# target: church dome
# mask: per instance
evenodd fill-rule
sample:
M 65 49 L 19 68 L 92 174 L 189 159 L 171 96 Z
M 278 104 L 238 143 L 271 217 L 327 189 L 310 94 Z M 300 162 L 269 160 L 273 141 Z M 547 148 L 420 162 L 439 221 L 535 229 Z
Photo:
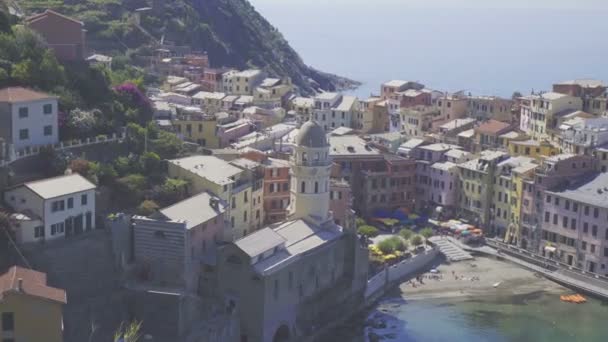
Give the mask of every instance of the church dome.
M 315 121 L 308 121 L 300 127 L 299 133 L 296 138 L 296 144 L 299 146 L 314 148 L 322 148 L 328 146 L 327 137 L 324 129 Z

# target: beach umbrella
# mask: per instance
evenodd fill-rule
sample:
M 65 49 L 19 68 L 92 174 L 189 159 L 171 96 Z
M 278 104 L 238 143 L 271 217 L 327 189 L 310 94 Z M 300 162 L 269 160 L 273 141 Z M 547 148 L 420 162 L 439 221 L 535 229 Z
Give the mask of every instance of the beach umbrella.
M 471 232 L 467 230 L 463 230 L 462 232 L 461 230 L 461 235 L 465 236 L 471 234 Z

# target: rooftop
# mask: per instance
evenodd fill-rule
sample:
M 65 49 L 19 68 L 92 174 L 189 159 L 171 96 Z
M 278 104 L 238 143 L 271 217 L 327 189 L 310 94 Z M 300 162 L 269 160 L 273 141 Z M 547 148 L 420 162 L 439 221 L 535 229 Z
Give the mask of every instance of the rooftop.
M 415 148 L 425 143 L 425 140 L 417 138 L 413 138 L 408 140 L 401 145 L 400 148 L 411 149 Z
M 220 100 L 225 98 L 227 94 L 220 92 L 209 92 L 201 91 L 192 96 L 193 98 L 198 99 L 213 99 Z
M 255 69 L 247 69 L 249 70 L 245 70 L 236 73 L 236 76 L 240 77 L 244 77 L 248 78 L 257 76 L 257 75 L 261 74 L 261 70 Z
M 446 144 L 440 143 L 436 143 L 434 144 L 426 145 L 418 147 L 418 148 L 422 149 L 436 152 L 445 151 L 453 149 L 461 149 L 461 147 L 457 145 Z
M 203 192 L 159 211 L 160 213 L 172 221 L 185 221 L 187 229 L 191 229 L 200 225 L 212 219 L 225 212 L 227 206 L 218 198 L 213 196 L 207 192 Z M 211 204 L 212 200 L 217 201 L 217 207 L 214 208 Z
M 380 151 L 370 146 L 366 141 L 359 137 L 355 135 L 347 135 L 343 136 L 332 136 L 329 138 L 330 148 L 330 155 L 335 156 L 381 156 Z
M 582 87 L 588 88 L 605 87 L 607 86 L 603 83 L 603 81 L 592 79 L 576 79 L 574 80 L 569 80 L 556 83 L 556 85 L 578 85 Z
M 489 120 L 485 122 L 484 122 L 475 129 L 476 131 L 485 134 L 500 134 L 513 127 L 510 123 L 508 123 L 499 121 L 490 119 L 492 120 Z
M 408 84 L 409 83 L 408 81 L 400 80 L 392 80 L 383 84 L 383 86 L 390 87 L 395 87 L 399 88 L 404 86 Z
M 508 139 L 515 139 L 519 137 L 520 135 L 520 133 L 516 131 L 511 131 L 500 135 L 499 137 L 501 138 Z
M 41 92 L 26 88 L 22 87 L 8 87 L 6 88 L 0 89 L 0 102 L 14 103 L 34 101 L 48 99 L 56 99 L 57 97 Z
M 393 132 L 388 132 L 373 134 L 368 135 L 374 140 L 386 140 L 391 141 L 400 140 L 406 138 L 400 132 L 397 131 Z
M 260 85 L 260 87 L 272 87 L 277 85 L 280 84 L 281 80 L 282 79 L 274 78 L 265 78 Z
M 314 105 L 314 99 L 310 98 L 302 97 L 297 97 L 292 100 L 293 105 L 299 107 L 313 107 Z
M 439 169 L 440 170 L 444 171 L 448 171 L 452 169 L 457 166 L 457 164 L 450 162 L 437 162 L 433 164 L 432 164 L 431 168 Z
M 538 99 L 555 100 L 563 98 L 569 96 L 564 94 L 553 92 L 547 92 L 545 93 L 539 94 L 535 94 L 527 96 L 524 98 L 531 99 Z
M 459 149 L 451 149 L 445 153 L 445 156 L 451 158 L 459 159 L 466 156 L 471 155 L 471 153 L 467 151 Z
M 331 135 L 337 136 L 341 136 L 349 134 L 353 132 L 354 131 L 353 129 L 349 127 L 342 126 L 340 127 L 339 127 L 330 132 Z
M 245 158 L 238 158 L 229 162 L 231 164 L 238 167 L 242 169 L 251 170 L 253 170 L 261 166 L 261 164 L 255 161 Z
M 608 208 L 608 173 L 599 173 L 585 180 L 584 183 L 576 183 L 560 191 L 546 191 L 549 193 L 565 198 L 603 208 Z
M 470 129 L 459 133 L 458 136 L 461 137 L 466 138 L 470 138 L 474 136 L 475 132 L 475 130 L 474 129 Z
M 354 105 L 357 101 L 357 97 L 353 96 L 343 96 L 341 102 L 336 106 L 335 110 L 342 111 L 348 111 L 352 110 Z
M 198 155 L 179 159 L 170 160 L 169 163 L 173 164 L 212 182 L 221 185 L 229 184 L 234 182 L 233 177 L 243 172 L 243 170 L 237 167 L 232 165 L 228 162 L 214 156 L 202 156 Z
M 332 100 L 339 96 L 339 94 L 334 92 L 323 92 L 321 93 L 316 95 L 315 98 L 317 100 Z
M 47 278 L 45 273 L 23 268 L 18 266 L 13 266 L 5 273 L 0 276 L 0 302 L 9 293 L 19 293 L 28 295 L 65 304 L 67 303 L 66 293 L 64 290 L 48 286 L 46 283 Z
M 445 130 L 450 130 L 458 128 L 475 122 L 476 120 L 472 118 L 464 118 L 460 119 L 456 119 L 448 122 L 447 123 L 440 126 L 440 129 Z
M 273 229 L 269 228 L 265 228 L 241 239 L 234 242 L 238 247 L 251 257 L 255 257 L 270 250 L 274 251 L 269 257 L 261 259 L 254 263 L 255 270 L 261 274 L 268 274 L 302 257 L 304 253 L 308 252 L 337 239 L 342 236 L 342 232 L 335 226 L 324 228 L 314 226 L 309 224 L 303 220 L 296 220 L 282 223 Z
M 73 174 L 60 176 L 26 183 L 23 185 L 44 199 L 49 199 L 76 193 L 96 189 L 95 185 L 79 174 L 75 173 Z

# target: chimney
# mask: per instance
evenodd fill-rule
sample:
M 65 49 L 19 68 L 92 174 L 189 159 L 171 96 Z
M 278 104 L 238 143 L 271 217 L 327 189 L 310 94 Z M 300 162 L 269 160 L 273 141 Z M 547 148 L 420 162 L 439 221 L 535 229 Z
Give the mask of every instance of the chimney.
M 22 278 L 18 278 L 17 289 L 18 292 L 23 292 L 23 280 Z

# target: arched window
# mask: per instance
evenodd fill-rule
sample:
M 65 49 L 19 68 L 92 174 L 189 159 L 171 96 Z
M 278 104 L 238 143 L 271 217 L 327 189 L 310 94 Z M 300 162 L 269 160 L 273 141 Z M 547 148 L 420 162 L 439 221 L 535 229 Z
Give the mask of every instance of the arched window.
M 315 193 L 318 193 L 319 191 L 319 186 L 318 182 L 315 182 Z
M 305 193 L 306 191 L 306 184 L 303 180 L 301 183 L 301 193 Z
M 306 152 L 302 152 L 302 161 L 306 162 L 307 160 L 307 154 Z
M 320 157 L 320 156 L 319 152 L 316 152 L 315 155 L 314 159 L 315 161 L 319 161 Z

